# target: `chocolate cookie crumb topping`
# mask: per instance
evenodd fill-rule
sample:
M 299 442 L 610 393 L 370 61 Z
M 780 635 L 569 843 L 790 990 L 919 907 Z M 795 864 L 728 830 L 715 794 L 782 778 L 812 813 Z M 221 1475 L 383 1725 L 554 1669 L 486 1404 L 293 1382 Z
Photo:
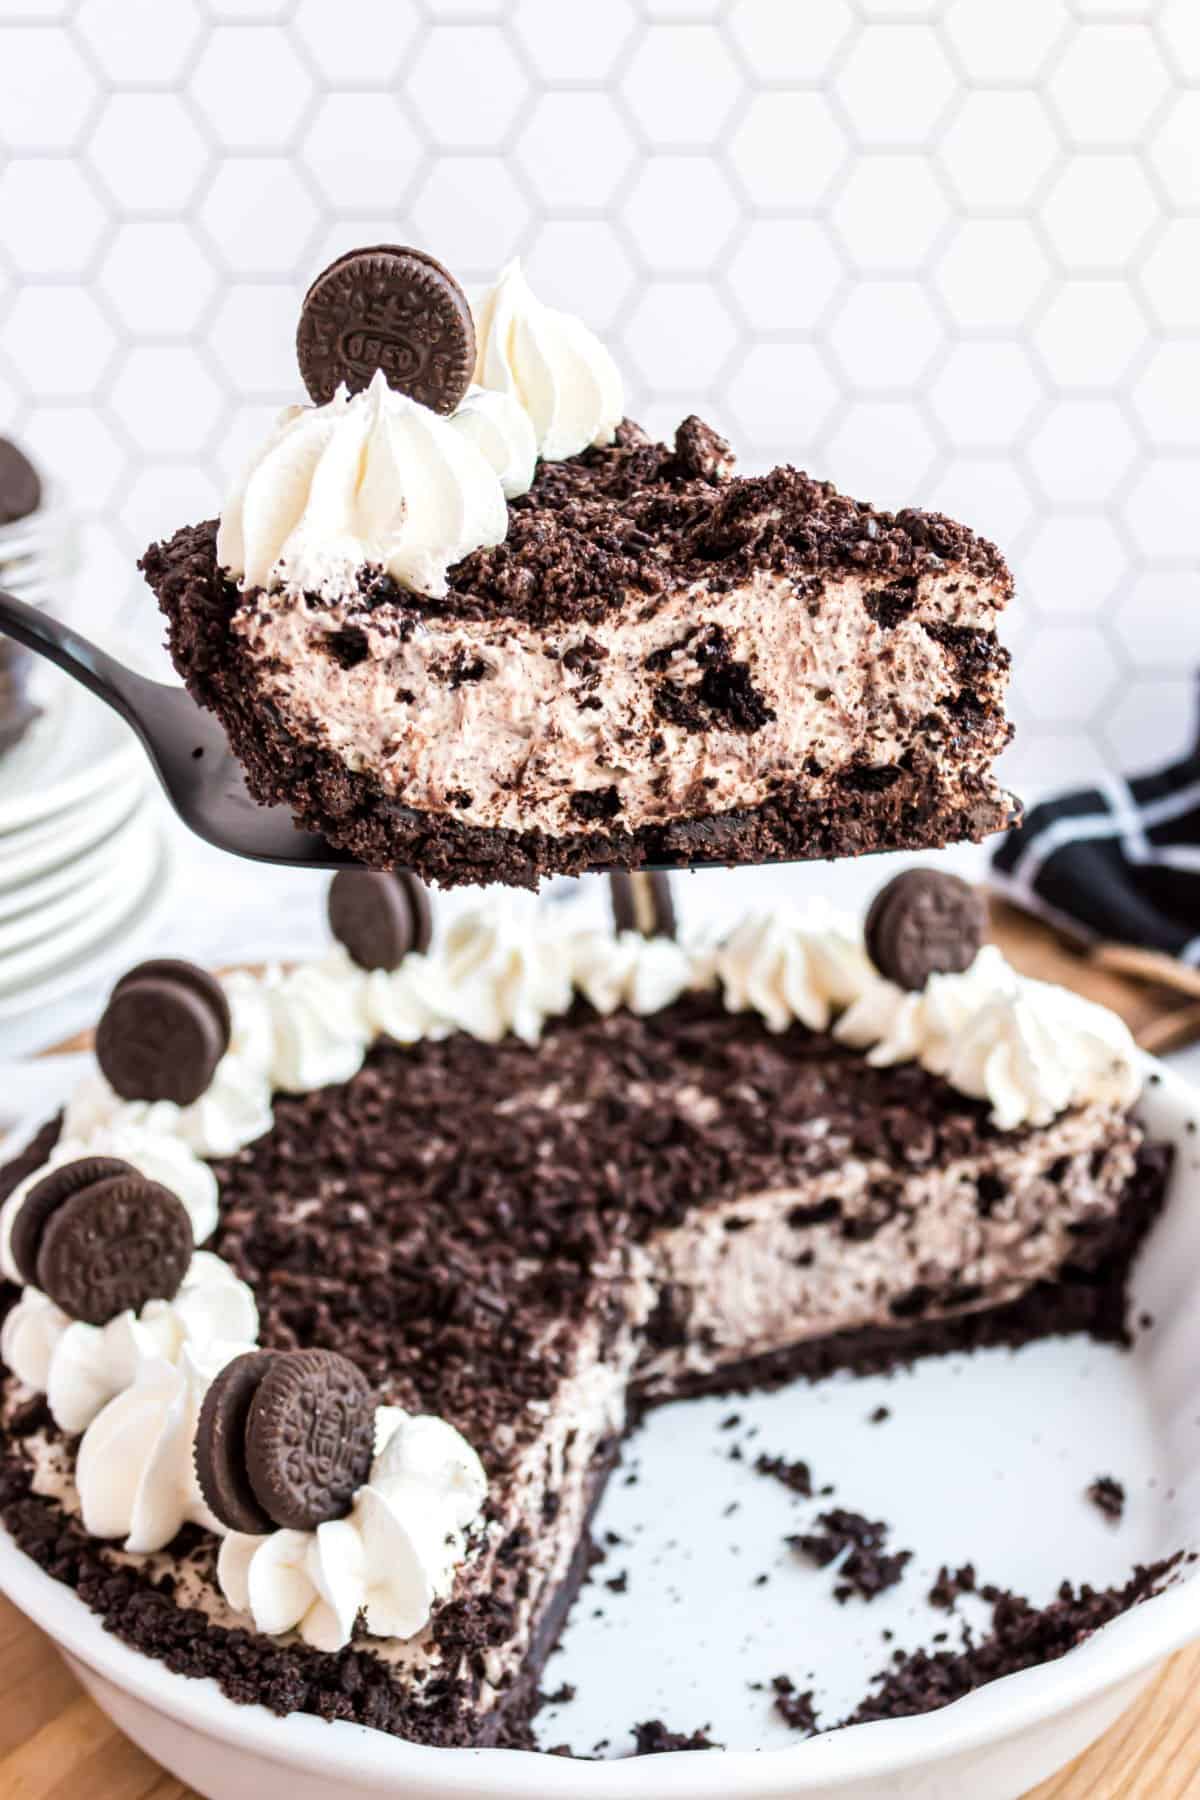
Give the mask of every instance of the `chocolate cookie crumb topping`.
M 791 1461 L 779 1456 L 770 1456 L 764 1453 L 758 1456 L 754 1466 L 757 1473 L 775 1478 L 797 1495 L 804 1498 L 810 1498 L 814 1491 L 812 1475 L 810 1465 L 802 1459 Z
M 137 1312 L 151 1299 L 173 1300 L 185 1277 L 194 1249 L 192 1222 L 181 1200 L 168 1189 L 131 1171 L 84 1185 L 64 1200 L 50 1215 L 43 1230 L 37 1256 L 37 1285 L 70 1318 L 101 1326 L 127 1310 Z
M 729 443 L 695 414 L 684 419 L 677 428 L 674 441 L 675 456 L 680 468 L 686 475 L 714 482 L 725 480 L 732 475 L 737 460 Z
M 330 930 L 360 968 L 394 970 L 411 951 L 422 952 L 428 948 L 432 933 L 431 910 L 427 890 L 417 877 L 405 869 L 386 873 L 344 868 L 335 875 L 329 887 L 327 907 Z
M 670 1730 L 663 1721 L 658 1719 L 643 1722 L 634 1726 L 635 1747 L 634 1755 L 640 1756 L 678 1751 L 693 1751 L 717 1749 L 722 1747 L 708 1736 L 709 1726 L 705 1725 L 690 1733 L 681 1733 Z
M 421 251 L 401 246 L 379 246 L 352 251 L 336 260 L 313 281 L 303 302 L 297 336 L 297 354 L 302 378 L 315 404 L 328 403 L 342 383 L 353 394 L 365 389 L 380 370 L 391 387 L 443 416 L 453 412 L 467 391 L 474 369 L 476 342 L 471 308 L 460 286 L 440 263 Z
M 954 1611 L 957 1600 L 964 1594 L 972 1594 L 977 1591 L 978 1583 L 974 1564 L 967 1563 L 954 1570 L 942 1564 L 937 1578 L 927 1595 L 929 1606 L 948 1612 Z
M 170 1100 L 183 1107 L 204 1094 L 230 1041 L 231 1021 L 227 998 L 216 979 L 194 964 L 170 959 L 154 959 L 133 968 L 117 982 L 97 1028 L 95 1045 L 98 1064 L 116 1093 L 123 1099 Z
M 886 885 L 876 897 L 868 913 L 864 929 L 866 948 L 877 968 L 889 980 L 910 991 L 920 991 L 933 974 L 962 972 L 970 966 L 987 936 L 986 906 L 981 893 L 958 877 L 932 869 L 919 868 L 903 872 Z
M 307 1531 L 348 1513 L 355 1492 L 367 1479 L 374 1452 L 374 1402 L 366 1378 L 355 1364 L 332 1350 L 301 1350 L 277 1355 L 265 1371 L 250 1404 L 245 1439 L 246 1468 L 256 1500 L 277 1525 Z

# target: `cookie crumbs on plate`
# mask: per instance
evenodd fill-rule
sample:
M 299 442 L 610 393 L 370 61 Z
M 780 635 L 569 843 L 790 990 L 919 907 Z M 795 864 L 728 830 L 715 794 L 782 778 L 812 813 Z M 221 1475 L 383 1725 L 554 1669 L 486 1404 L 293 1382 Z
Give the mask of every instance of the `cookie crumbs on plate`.
M 820 1729 L 813 1703 L 813 1690 L 797 1692 L 794 1682 L 787 1675 L 781 1674 L 772 1678 L 771 1685 L 774 1691 L 774 1709 L 790 1728 L 811 1736 L 817 1734 Z
M 573 1683 L 563 1682 L 560 1687 L 550 1692 L 539 1691 L 538 1698 L 538 1706 L 556 1706 L 566 1704 L 575 1698 L 577 1690 Z
M 1126 1492 L 1123 1484 L 1110 1475 L 1100 1475 L 1086 1489 L 1086 1497 L 1104 1517 L 1114 1524 L 1119 1523 L 1123 1516 L 1126 1498 Z
M 814 1492 L 810 1465 L 800 1458 L 790 1462 L 783 1458 L 759 1454 L 753 1467 L 757 1473 L 775 1478 L 795 1494 L 803 1498 L 811 1498 Z
M 673 1751 L 694 1751 L 724 1748 L 707 1736 L 709 1728 L 707 1724 L 689 1734 L 673 1732 L 660 1720 L 650 1720 L 634 1726 L 635 1749 L 633 1754 L 639 1756 L 663 1753 Z
M 946 1611 L 953 1611 L 959 1597 L 964 1594 L 971 1594 L 977 1592 L 977 1578 L 974 1564 L 966 1563 L 955 1571 L 943 1564 L 935 1581 L 926 1598 L 931 1606 Z
M 822 1531 L 789 1535 L 784 1541 L 819 1567 L 826 1567 L 848 1550 L 837 1572 L 839 1579 L 834 1589 L 834 1597 L 841 1605 L 854 1596 L 870 1601 L 898 1583 L 913 1553 L 907 1550 L 889 1552 L 885 1549 L 889 1528 L 884 1521 L 870 1521 L 862 1515 L 839 1507 L 818 1516 L 817 1523 Z

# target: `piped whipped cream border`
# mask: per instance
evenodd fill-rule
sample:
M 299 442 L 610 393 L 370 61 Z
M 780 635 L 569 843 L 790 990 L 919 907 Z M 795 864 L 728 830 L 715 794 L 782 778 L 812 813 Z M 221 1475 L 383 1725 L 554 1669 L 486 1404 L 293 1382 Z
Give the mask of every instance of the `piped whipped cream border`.
M 236 972 L 224 978 L 233 1020 L 230 1046 L 207 1092 L 190 1106 L 121 1100 L 93 1065 L 64 1108 L 62 1134 L 46 1166 L 93 1152 L 121 1156 L 182 1195 L 200 1245 L 216 1227 L 216 1183 L 207 1159 L 232 1154 L 270 1129 L 274 1092 L 305 1092 L 352 1078 L 376 1040 L 408 1044 L 461 1032 L 490 1044 L 512 1035 L 530 1044 L 581 995 L 604 1015 L 625 1007 L 642 1016 L 666 1008 L 688 992 L 720 990 L 728 1011 L 755 1011 L 774 1033 L 795 1023 L 832 1034 L 880 1067 L 914 1060 L 962 1093 L 990 1104 L 993 1124 L 1001 1131 L 1045 1124 L 1070 1107 L 1095 1104 L 1126 1108 L 1141 1092 L 1140 1057 L 1128 1028 L 1114 1013 L 1067 990 L 1017 974 L 995 946 L 985 946 L 964 974 L 934 976 L 920 993 L 905 992 L 880 976 L 866 956 L 859 927 L 824 904 L 751 914 L 719 940 L 678 941 L 584 928 L 552 909 L 508 903 L 460 915 L 427 953 L 408 955 L 396 970 L 365 972 L 339 947 L 290 971 Z M 0 1273 L 17 1280 L 9 1242 L 12 1218 L 41 1169 L 19 1185 L 0 1210 Z

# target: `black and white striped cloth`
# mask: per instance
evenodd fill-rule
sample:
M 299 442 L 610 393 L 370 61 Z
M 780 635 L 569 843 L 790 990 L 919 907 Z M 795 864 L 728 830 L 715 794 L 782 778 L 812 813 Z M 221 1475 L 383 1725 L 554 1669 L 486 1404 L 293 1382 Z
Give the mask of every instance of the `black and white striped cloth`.
M 1019 828 L 1008 835 L 993 855 L 993 884 L 1013 901 L 1080 938 L 1140 945 L 1200 966 L 1200 747 L 1183 760 L 1153 774 L 1129 779 L 1113 774 L 1091 789 L 1066 794 L 1035 807 Z

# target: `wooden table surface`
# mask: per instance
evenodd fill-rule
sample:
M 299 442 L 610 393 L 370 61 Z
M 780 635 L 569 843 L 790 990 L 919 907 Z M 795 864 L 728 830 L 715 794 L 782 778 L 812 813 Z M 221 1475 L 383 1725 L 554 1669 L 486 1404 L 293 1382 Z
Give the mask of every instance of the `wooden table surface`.
M 49 1641 L 0 1596 L 0 1800 L 199 1800 L 198 1796 L 139 1752 L 81 1692 Z M 1176 1655 L 1140 1699 L 1099 1742 L 1062 1773 L 1037 1788 L 1027 1800 L 1200 1800 L 1200 1649 L 1200 1644 Z M 997 934 L 1014 961 L 1030 973 L 1061 980 L 1116 1007 L 1136 1030 L 1179 1006 L 1178 998 L 1094 969 L 1005 907 L 997 910 Z

